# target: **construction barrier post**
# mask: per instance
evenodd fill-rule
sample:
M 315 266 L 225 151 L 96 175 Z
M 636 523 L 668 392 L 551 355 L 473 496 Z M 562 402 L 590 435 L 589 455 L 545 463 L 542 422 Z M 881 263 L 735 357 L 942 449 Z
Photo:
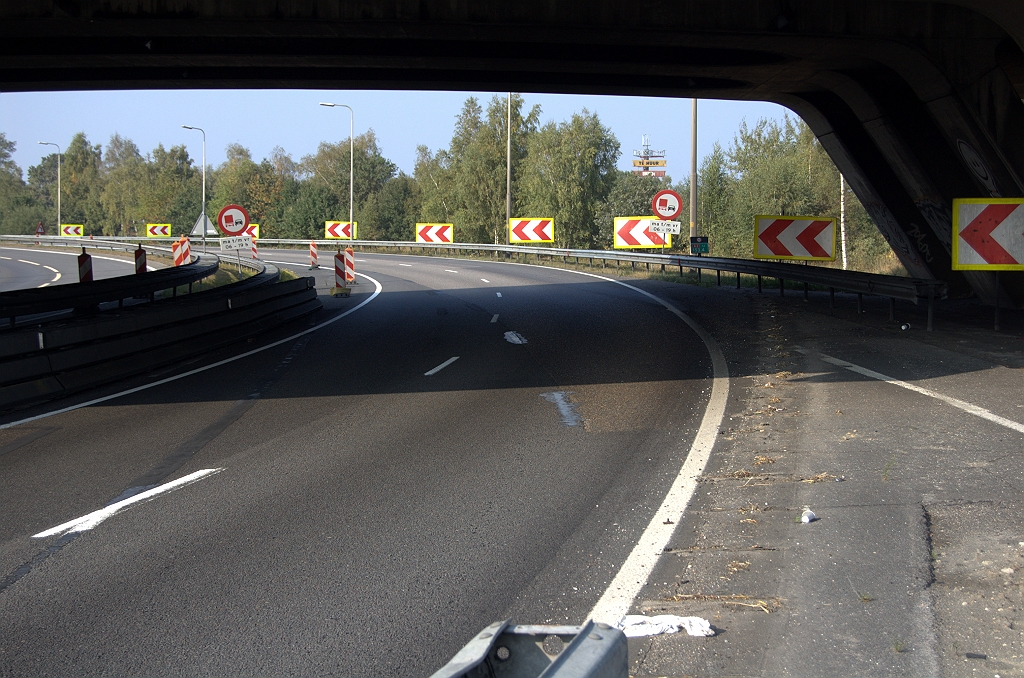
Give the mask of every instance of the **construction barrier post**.
M 318 258 L 318 249 L 316 244 L 314 241 L 310 241 L 309 250 L 310 263 L 309 270 L 319 269 Z
M 255 240 L 252 240 L 251 253 L 253 260 L 259 260 L 258 251 L 257 245 Z
M 340 249 L 334 257 L 334 263 L 335 283 L 330 292 L 332 296 L 339 297 L 349 297 L 351 294 L 351 289 L 346 286 L 346 258 Z
M 134 254 L 135 256 L 135 274 L 142 274 L 147 271 L 146 252 L 140 245 Z
M 353 284 L 357 284 L 355 273 L 355 266 L 354 251 L 351 247 L 344 249 L 345 278 L 347 283 Z
M 78 257 L 78 262 L 79 278 L 80 282 L 93 282 L 92 257 L 87 253 L 85 248 L 83 246 L 82 253 Z

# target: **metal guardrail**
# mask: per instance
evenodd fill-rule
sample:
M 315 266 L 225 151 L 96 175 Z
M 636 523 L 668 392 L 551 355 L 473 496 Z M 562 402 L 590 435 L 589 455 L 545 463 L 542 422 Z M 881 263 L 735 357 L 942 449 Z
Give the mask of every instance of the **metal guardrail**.
M 450 252 L 457 256 L 463 252 L 489 252 L 525 258 L 529 256 L 595 261 L 605 265 L 609 262 L 628 263 L 632 268 L 639 264 L 695 269 L 699 278 L 703 270 L 716 271 L 720 283 L 722 272 L 736 274 L 739 288 L 741 275 L 756 276 L 759 292 L 764 277 L 780 280 L 780 294 L 785 294 L 785 281 L 804 283 L 805 296 L 810 284 L 830 290 L 830 304 L 834 309 L 834 295 L 837 290 L 857 294 L 859 311 L 863 295 L 888 297 L 890 301 L 890 319 L 894 318 L 896 299 L 927 304 L 927 330 L 933 330 L 934 300 L 947 298 L 947 286 L 944 281 L 877 274 L 782 262 L 627 251 L 566 249 L 537 246 L 494 245 L 482 243 L 458 243 L 442 244 L 401 241 L 341 240 L 318 240 L 311 241 L 325 249 L 348 246 L 430 252 Z M 307 247 L 311 240 L 259 238 L 259 246 Z M 149 238 L 121 238 L 132 242 L 160 240 Z
M 84 283 L 73 283 L 49 287 L 0 292 L 0 318 L 9 318 L 12 325 L 17 316 L 31 315 L 74 308 L 94 308 L 102 303 L 122 300 L 138 296 L 152 295 L 160 291 L 191 284 L 216 273 L 220 262 L 216 255 L 195 255 L 191 264 L 148 271 L 142 275 L 131 274 Z M 62 238 L 44 238 L 39 240 L 39 245 L 69 247 L 81 247 L 133 252 L 135 246 L 127 243 L 104 241 L 85 240 Z M 15 236 L 0 236 L 0 241 L 15 242 L 24 245 L 26 239 Z

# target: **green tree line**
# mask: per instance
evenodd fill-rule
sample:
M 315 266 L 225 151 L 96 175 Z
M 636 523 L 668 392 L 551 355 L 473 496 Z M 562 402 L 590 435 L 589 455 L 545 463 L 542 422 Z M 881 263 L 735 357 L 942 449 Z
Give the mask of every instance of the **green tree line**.
M 407 175 L 383 154 L 373 130 L 354 138 L 354 213 L 362 240 L 411 240 L 415 221 L 454 222 L 457 241 L 499 243 L 505 241 L 507 113 L 511 108 L 512 216 L 553 217 L 557 246 L 579 248 L 611 248 L 614 216 L 648 215 L 653 194 L 670 187 L 689 199 L 689 178 L 675 184 L 670 177 L 645 177 L 615 168 L 622 153 L 619 141 L 594 113 L 585 109 L 565 121 L 540 124 L 541 107 L 527 109 L 523 96 L 513 94 L 511 104 L 497 95 L 485 104 L 470 96 L 457 116 L 448 148 L 418 147 L 413 175 Z M 839 216 L 839 173 L 806 124 L 787 117 L 784 121 L 760 120 L 752 127 L 742 124 L 728 150 L 716 144 L 698 172 L 698 228 L 710 238 L 712 255 L 750 257 L 753 246 L 753 217 L 758 214 Z M 189 231 L 201 211 L 201 169 L 183 146 L 158 147 L 145 154 L 130 140 L 115 134 L 103 148 L 78 132 L 67 145 L 61 164 L 61 222 L 84 224 L 86 234 L 124 236 L 144 234 L 144 223 L 172 223 L 175 234 Z M 245 146 L 229 144 L 224 162 L 207 170 L 208 214 L 215 215 L 226 203 L 245 205 L 264 238 L 322 238 L 324 220 L 347 219 L 349 208 L 349 139 L 336 142 L 322 142 L 315 152 L 296 161 L 280 146 L 258 163 Z M 56 220 L 57 154 L 50 154 L 28 169 L 26 178 L 12 158 L 16 146 L 0 131 L 0 233 L 32 233 L 40 221 L 53 234 Z M 852 268 L 894 271 L 899 268 L 894 256 L 853 193 L 847 190 L 848 249 Z M 685 231 L 674 248 L 688 247 Z

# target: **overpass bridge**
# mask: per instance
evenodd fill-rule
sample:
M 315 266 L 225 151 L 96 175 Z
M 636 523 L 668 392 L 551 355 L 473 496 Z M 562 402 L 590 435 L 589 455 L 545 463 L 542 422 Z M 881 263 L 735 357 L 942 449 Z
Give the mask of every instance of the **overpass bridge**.
M 1024 305 L 1024 274 L 951 270 L 951 203 L 954 198 L 1024 195 L 1024 16 L 1015 0 L 691 0 L 596 0 L 584 3 L 505 0 L 487 3 L 443 0 L 392 1 L 282 0 L 277 2 L 225 3 L 212 0 L 37 0 L 0 6 L 0 91 L 148 88 L 341 88 L 506 90 L 772 101 L 791 108 L 807 122 L 853 188 L 912 277 L 945 280 L 953 297 L 975 293 L 987 303 Z

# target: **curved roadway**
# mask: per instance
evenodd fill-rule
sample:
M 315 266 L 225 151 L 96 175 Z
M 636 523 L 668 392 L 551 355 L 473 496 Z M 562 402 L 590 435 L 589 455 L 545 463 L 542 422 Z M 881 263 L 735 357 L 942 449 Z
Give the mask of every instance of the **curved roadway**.
M 83 408 L 28 421 L 57 407 L 36 408 L 2 420 L 25 422 L 0 430 L 0 587 L 0 672 L 12 675 L 130 674 L 135 675 L 425 675 L 442 666 L 480 627 L 509 615 L 524 623 L 581 623 L 602 596 L 679 473 L 708 403 L 712 380 L 708 350 L 694 331 L 661 304 L 619 284 L 560 270 L 474 261 L 360 254 L 358 291 L 349 299 L 325 298 L 325 309 L 308 324 L 107 391 L 148 384 L 279 342 L 252 355 Z M 194 483 L 134 505 L 87 530 L 34 538 L 50 529 L 148 489 L 199 471 L 219 470 Z M 269 260 L 304 262 L 304 252 L 263 252 Z M 364 303 L 357 311 L 302 336 L 293 337 Z M 321 290 L 333 281 L 332 271 L 318 271 Z
M 80 252 L 74 249 L 62 250 L 55 250 L 15 247 L 0 247 L 0 292 L 79 282 L 77 258 Z M 96 280 L 120 276 L 134 273 L 134 260 L 129 258 L 117 258 L 92 252 L 93 275 Z

